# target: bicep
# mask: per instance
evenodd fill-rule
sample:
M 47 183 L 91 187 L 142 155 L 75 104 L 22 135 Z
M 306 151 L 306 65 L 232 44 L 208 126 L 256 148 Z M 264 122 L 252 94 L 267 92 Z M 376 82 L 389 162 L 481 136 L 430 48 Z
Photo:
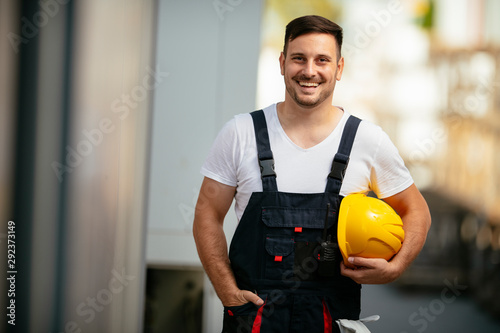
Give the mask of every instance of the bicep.
M 222 224 L 225 216 L 227 213 L 230 207 L 235 194 L 236 188 L 232 186 L 226 185 L 207 177 L 205 177 L 202 183 L 195 211 L 195 222 L 200 219 L 205 220 L 215 220 Z
M 386 202 L 402 217 L 404 224 L 406 216 L 411 216 L 417 220 L 421 221 L 421 223 L 425 223 L 427 230 L 430 226 L 430 215 L 427 203 L 414 183 L 406 189 L 392 196 L 382 199 Z
M 371 160 L 370 181 L 370 188 L 381 198 L 386 198 L 401 193 L 413 183 L 413 180 L 397 148 L 386 133 L 380 129 L 378 140 L 374 140 L 368 144 L 376 146 L 371 149 L 374 153 L 372 162 Z

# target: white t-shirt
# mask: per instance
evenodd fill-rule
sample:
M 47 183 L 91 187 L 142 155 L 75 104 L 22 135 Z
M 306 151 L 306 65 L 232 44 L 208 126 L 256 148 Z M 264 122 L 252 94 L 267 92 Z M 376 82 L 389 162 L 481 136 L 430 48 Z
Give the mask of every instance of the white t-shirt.
M 303 149 L 292 142 L 283 129 L 277 116 L 276 103 L 264 109 L 275 166 L 278 191 L 297 193 L 319 193 L 324 192 L 334 156 L 338 149 L 342 133 L 350 113 L 345 111 L 339 123 L 330 135 L 320 143 L 308 149 Z M 340 194 L 344 196 L 354 193 L 367 193 L 371 190 L 380 198 L 386 198 L 402 191 L 413 184 L 413 180 L 397 150 L 386 133 L 378 126 L 366 121 L 362 121 L 357 131 Z M 252 193 L 262 191 L 262 185 L 252 117 L 248 113 L 237 115 L 226 123 L 218 135 L 201 170 L 202 175 L 224 184 L 236 187 L 235 204 L 236 214 L 239 222 Z

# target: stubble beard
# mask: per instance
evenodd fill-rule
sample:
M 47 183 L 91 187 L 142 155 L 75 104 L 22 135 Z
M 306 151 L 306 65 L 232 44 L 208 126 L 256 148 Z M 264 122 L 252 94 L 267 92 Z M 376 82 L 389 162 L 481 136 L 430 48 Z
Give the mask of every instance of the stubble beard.
M 297 91 L 288 85 L 286 89 L 288 93 L 296 103 L 300 106 L 307 108 L 311 108 L 319 105 L 325 101 L 331 94 L 325 91 L 320 92 L 320 94 L 315 97 L 309 96 L 307 96 L 301 97 Z

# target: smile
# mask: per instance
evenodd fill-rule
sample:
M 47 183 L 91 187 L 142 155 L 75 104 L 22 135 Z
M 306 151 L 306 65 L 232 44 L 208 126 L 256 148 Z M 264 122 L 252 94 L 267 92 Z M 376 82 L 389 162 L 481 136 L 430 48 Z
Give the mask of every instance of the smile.
M 298 82 L 300 86 L 307 87 L 315 87 L 319 86 L 319 83 L 311 82 L 302 82 L 300 81 Z

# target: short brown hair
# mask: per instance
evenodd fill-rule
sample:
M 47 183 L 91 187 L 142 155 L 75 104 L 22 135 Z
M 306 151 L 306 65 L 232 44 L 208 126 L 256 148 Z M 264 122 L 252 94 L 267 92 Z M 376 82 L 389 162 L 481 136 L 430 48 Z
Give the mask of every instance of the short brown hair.
M 286 27 L 283 52 L 286 57 L 286 54 L 289 42 L 302 35 L 310 33 L 325 33 L 334 36 L 337 44 L 337 59 L 340 59 L 343 36 L 343 29 L 337 24 L 323 17 L 315 15 L 307 15 L 295 19 L 288 23 Z

